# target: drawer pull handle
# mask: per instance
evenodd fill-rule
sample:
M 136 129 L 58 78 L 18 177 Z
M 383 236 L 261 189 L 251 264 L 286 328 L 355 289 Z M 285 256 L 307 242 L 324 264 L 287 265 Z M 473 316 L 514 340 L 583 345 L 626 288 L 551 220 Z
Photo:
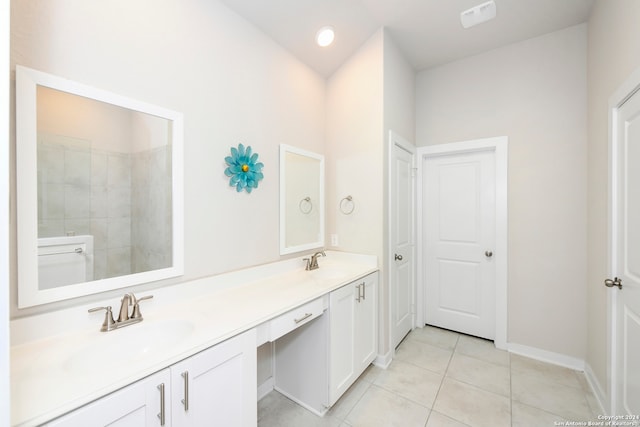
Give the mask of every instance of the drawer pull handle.
M 310 313 L 304 313 L 306 314 L 302 317 L 298 319 L 294 319 L 294 322 L 297 324 L 312 316 L 314 314 Z
M 160 425 L 163 426 L 165 425 L 165 385 L 166 384 L 162 383 L 157 387 L 160 392 L 160 413 L 156 415 L 158 417 L 160 421 Z

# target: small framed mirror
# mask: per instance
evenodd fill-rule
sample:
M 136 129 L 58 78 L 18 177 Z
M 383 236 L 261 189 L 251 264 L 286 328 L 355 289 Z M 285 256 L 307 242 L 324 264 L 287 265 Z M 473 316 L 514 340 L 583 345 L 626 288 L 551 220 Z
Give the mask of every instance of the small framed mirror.
M 324 156 L 316 153 L 287 145 L 280 144 L 280 254 L 288 254 L 311 249 L 323 247 L 324 243 L 325 202 L 324 197 Z
M 22 308 L 183 275 L 183 117 L 180 113 L 21 66 L 16 66 L 16 127 L 18 244 L 18 306 Z

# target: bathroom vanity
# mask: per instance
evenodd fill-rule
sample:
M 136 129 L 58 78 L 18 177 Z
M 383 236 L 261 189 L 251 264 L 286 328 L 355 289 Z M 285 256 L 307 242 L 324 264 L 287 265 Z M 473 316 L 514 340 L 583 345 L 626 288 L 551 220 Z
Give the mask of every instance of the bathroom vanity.
M 377 294 L 378 278 L 376 257 L 328 251 L 317 270 L 305 272 L 303 259 L 298 258 L 197 280 L 153 291 L 154 296 L 143 308 L 145 321 L 119 330 L 100 333 L 101 314 L 88 314 L 84 306 L 12 322 L 12 425 L 27 426 L 37 425 L 68 426 L 115 423 L 119 425 L 172 426 L 202 425 L 255 426 L 257 394 L 256 347 L 267 342 L 275 342 L 273 387 L 319 415 L 327 411 L 375 358 L 377 353 Z

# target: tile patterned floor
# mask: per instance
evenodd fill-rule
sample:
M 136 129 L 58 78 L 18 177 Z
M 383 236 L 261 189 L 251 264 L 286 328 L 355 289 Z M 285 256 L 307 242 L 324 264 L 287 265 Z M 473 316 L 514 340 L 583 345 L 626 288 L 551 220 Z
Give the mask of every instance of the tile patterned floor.
M 492 342 L 432 327 L 425 327 L 411 332 L 397 350 L 395 358 L 387 370 L 371 366 L 324 417 L 318 417 L 273 390 L 258 403 L 258 426 L 263 427 L 313 427 L 317 426 L 338 427 L 414 427 L 542 427 L 559 425 L 561 421 L 578 421 L 597 420 L 598 406 L 583 373 L 496 350 Z

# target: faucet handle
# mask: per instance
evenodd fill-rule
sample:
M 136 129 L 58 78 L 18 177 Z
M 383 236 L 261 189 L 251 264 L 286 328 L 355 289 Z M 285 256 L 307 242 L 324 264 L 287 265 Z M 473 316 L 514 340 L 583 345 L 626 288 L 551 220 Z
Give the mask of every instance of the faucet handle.
M 305 270 L 310 270 L 311 268 L 311 259 L 309 258 L 303 258 L 303 261 L 307 261 L 306 262 Z
M 100 331 L 105 332 L 110 330 L 114 328 L 115 322 L 113 318 L 112 309 L 111 305 L 106 307 L 96 307 L 88 310 L 89 313 L 98 311 L 105 310 L 105 317 L 102 325 Z
M 129 318 L 135 319 L 142 318 L 141 311 L 140 313 L 139 303 L 144 300 L 152 299 L 154 295 L 147 295 L 136 300 L 133 296 L 134 305 L 133 309 L 132 314 Z

